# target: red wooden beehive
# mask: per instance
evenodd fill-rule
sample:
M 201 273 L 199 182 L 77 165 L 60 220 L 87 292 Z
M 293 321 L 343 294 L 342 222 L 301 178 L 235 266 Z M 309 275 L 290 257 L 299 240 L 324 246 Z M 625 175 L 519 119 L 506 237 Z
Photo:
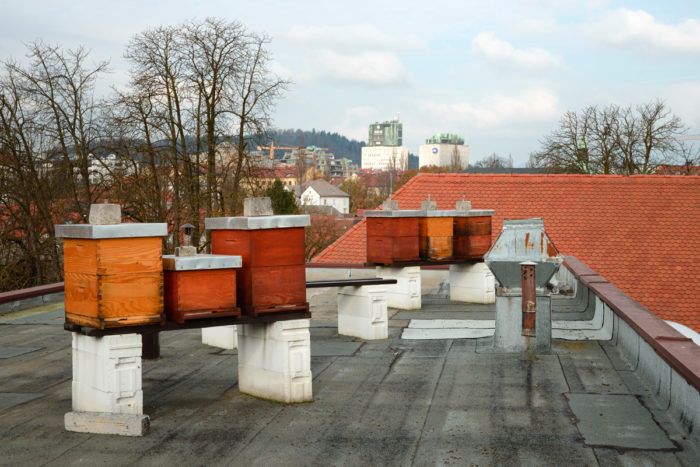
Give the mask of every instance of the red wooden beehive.
M 383 264 L 388 265 L 420 261 L 420 256 L 419 231 L 420 231 L 419 220 L 424 211 L 412 210 L 392 210 L 378 211 L 365 211 L 367 222 L 367 263 Z
M 211 230 L 212 254 L 241 255 L 242 267 L 238 272 L 236 281 L 238 305 L 246 315 L 255 316 L 268 313 L 300 311 L 308 311 L 308 303 L 306 298 L 305 253 L 304 227 L 311 223 L 308 215 L 284 215 L 280 216 L 209 218 L 205 220 L 206 229 Z
M 220 317 L 239 317 L 241 312 L 237 305 L 236 288 L 236 270 L 241 267 L 241 256 L 217 255 L 205 255 L 185 256 L 163 255 L 164 279 L 164 302 L 167 319 L 182 324 L 185 320 Z
M 494 211 L 492 210 L 472 210 L 468 211 L 455 211 L 453 234 L 454 238 L 453 249 L 455 260 L 476 261 L 482 260 L 484 255 L 491 246 L 491 221 Z

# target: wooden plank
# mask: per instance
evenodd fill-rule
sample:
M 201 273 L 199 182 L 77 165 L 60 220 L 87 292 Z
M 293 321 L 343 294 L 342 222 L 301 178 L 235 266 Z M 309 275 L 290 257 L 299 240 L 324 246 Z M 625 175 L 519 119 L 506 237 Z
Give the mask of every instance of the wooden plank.
M 419 245 L 419 239 L 418 235 L 413 237 L 405 237 L 395 238 L 393 242 L 392 255 L 392 261 L 416 261 L 420 260 Z
M 155 273 L 106 275 L 98 275 L 98 318 L 102 320 L 104 327 L 144 324 L 163 321 L 164 317 L 163 296 L 163 272 Z
M 420 255 L 421 259 L 438 261 L 451 259 L 453 256 L 453 239 L 451 236 L 445 237 L 439 237 L 432 236 L 428 237 L 420 237 Z
M 422 237 L 453 237 L 453 218 L 449 217 L 436 217 L 434 218 L 421 218 L 419 224 L 419 235 Z
M 162 239 L 158 237 L 146 237 L 142 238 L 97 239 L 97 254 L 98 272 L 109 275 L 125 273 L 149 273 L 162 272 Z
M 419 218 L 383 218 L 367 217 L 367 236 L 373 236 L 410 237 L 419 236 Z
M 237 273 L 238 303 L 244 314 L 251 314 L 254 307 L 269 307 L 299 304 L 306 302 L 306 292 L 305 265 L 300 265 L 286 266 L 251 268 L 241 270 Z
M 66 272 L 64 277 L 65 297 L 65 307 L 66 315 L 71 316 L 71 320 L 77 324 L 85 324 L 83 320 L 78 321 L 78 317 L 88 317 L 91 323 L 97 323 L 98 309 L 98 291 L 97 276 L 92 274 L 84 274 L 72 272 Z
M 257 267 L 295 265 L 305 264 L 304 239 L 304 228 L 286 228 L 284 229 L 237 230 L 212 230 L 212 254 L 218 254 L 241 255 L 244 267 Z
M 393 259 L 393 237 L 387 236 L 383 237 L 376 236 L 367 238 L 367 257 L 369 262 L 390 263 Z
M 156 237 L 141 238 L 101 239 L 97 240 L 87 239 L 64 239 L 64 271 L 73 273 L 94 274 L 101 273 L 107 275 L 125 273 L 156 272 L 162 271 L 162 246 L 161 239 Z

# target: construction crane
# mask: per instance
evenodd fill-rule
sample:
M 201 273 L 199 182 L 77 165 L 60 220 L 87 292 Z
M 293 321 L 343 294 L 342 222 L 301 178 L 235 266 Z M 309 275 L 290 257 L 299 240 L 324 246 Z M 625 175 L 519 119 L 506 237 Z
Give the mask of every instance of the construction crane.
M 290 150 L 299 149 L 300 146 L 291 147 L 283 146 L 278 146 L 272 141 L 269 145 L 261 146 L 257 146 L 257 150 L 265 150 L 269 149 L 270 153 L 270 160 L 274 160 L 274 150 Z M 318 148 L 318 149 L 326 151 L 329 149 L 327 148 Z

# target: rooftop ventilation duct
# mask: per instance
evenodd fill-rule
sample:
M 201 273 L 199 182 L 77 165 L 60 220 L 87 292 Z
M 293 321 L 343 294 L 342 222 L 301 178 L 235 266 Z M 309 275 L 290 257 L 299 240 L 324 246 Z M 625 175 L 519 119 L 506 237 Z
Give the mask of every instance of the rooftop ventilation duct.
M 544 221 L 540 218 L 519 220 L 503 220 L 503 227 L 499 236 L 484 257 L 485 262 L 501 285 L 505 290 L 520 289 L 522 280 L 520 262 L 535 262 L 535 279 L 537 288 L 544 288 L 563 261 L 553 243 L 544 232 Z

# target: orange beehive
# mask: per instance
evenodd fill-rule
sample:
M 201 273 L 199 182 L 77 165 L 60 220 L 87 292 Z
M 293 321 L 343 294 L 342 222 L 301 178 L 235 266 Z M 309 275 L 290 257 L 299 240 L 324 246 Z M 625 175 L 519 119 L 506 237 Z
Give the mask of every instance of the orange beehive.
M 451 211 L 426 211 L 426 216 L 419 219 L 419 235 L 420 255 L 421 259 L 429 261 L 443 261 L 452 259 L 453 253 L 453 218 L 449 213 Z
M 240 255 L 242 260 L 242 266 L 237 275 L 236 285 L 238 305 L 244 314 L 252 316 L 269 313 L 296 311 L 308 311 L 308 304 L 306 300 L 305 245 L 304 227 L 309 224 L 310 218 L 306 215 L 287 215 L 279 216 L 208 218 L 205 221 L 206 228 L 211 230 L 212 253 L 222 255 Z
M 493 215 L 493 210 L 472 210 L 464 212 L 457 211 L 458 214 L 454 218 L 454 257 L 458 260 L 466 260 L 471 261 L 483 259 L 483 255 L 487 252 L 491 245 L 491 219 Z
M 241 256 L 211 255 L 179 256 L 167 255 L 163 257 L 164 277 L 164 291 L 165 311 L 168 320 L 182 324 L 186 320 L 219 317 L 238 317 L 241 313 L 237 306 L 236 289 L 236 270 L 241 267 Z
M 167 234 L 167 224 L 130 224 L 96 225 L 57 225 L 56 236 L 63 238 L 64 255 L 65 308 L 67 321 L 78 325 L 93 327 L 101 329 L 115 327 L 160 323 L 164 322 L 163 303 L 162 236 Z
M 423 211 L 411 210 L 388 210 L 386 211 L 365 211 L 367 222 L 367 259 L 368 263 L 385 264 L 396 264 L 419 261 L 420 257 L 419 234 L 419 218 Z

